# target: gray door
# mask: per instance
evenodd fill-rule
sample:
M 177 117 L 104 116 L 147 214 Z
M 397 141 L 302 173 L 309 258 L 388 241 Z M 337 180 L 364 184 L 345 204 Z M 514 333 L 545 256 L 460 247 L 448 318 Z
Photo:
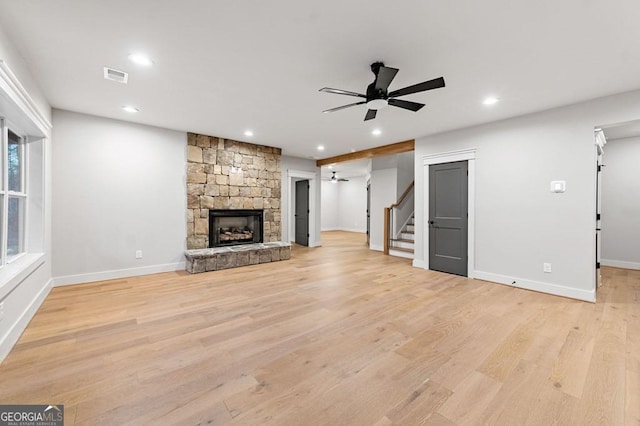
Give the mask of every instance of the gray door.
M 459 275 L 467 276 L 468 216 L 468 165 L 467 161 L 431 165 L 429 169 L 429 269 Z
M 301 245 L 308 246 L 309 232 L 309 180 L 296 181 L 295 198 L 295 242 Z

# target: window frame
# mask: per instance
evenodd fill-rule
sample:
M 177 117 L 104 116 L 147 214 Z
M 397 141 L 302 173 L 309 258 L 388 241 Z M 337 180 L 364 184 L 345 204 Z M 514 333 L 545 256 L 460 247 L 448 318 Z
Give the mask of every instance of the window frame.
M 28 138 L 24 132 L 5 117 L 0 116 L 0 168 L 1 172 L 0 185 L 0 269 L 22 258 L 29 252 L 28 243 L 28 191 L 28 156 Z M 22 206 L 20 213 L 19 224 L 20 252 L 10 256 L 8 252 L 9 234 L 9 207 L 10 199 L 16 199 L 21 200 Z M 9 191 L 9 130 L 19 138 L 20 172 L 20 191 Z

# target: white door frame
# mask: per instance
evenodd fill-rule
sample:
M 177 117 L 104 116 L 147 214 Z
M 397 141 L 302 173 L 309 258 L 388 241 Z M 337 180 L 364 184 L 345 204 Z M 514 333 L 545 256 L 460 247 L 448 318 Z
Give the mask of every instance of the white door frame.
M 316 201 L 317 173 L 315 172 L 292 170 L 287 170 L 288 191 L 287 204 L 288 229 L 287 242 L 291 242 L 295 237 L 295 218 L 292 212 L 292 194 L 295 189 L 294 183 L 294 179 L 305 179 L 309 181 L 309 240 L 309 247 L 313 247 L 320 246 L 316 226 L 316 214 L 317 210 Z
M 429 165 L 438 164 L 461 161 L 468 161 L 468 259 L 467 277 L 471 278 L 475 278 L 475 159 L 476 149 L 469 149 L 428 155 L 423 155 L 424 191 L 424 229 L 423 233 L 424 245 L 424 269 L 429 270 L 429 229 L 428 225 L 429 205 Z

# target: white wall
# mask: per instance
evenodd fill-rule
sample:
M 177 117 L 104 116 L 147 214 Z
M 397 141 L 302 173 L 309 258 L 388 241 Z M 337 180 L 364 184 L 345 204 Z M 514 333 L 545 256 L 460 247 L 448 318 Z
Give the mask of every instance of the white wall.
M 397 193 L 399 197 L 414 180 L 414 165 L 415 157 L 414 152 L 406 152 L 404 153 L 396 154 L 397 164 Z
M 398 165 L 397 168 L 397 192 L 395 203 L 414 180 L 414 165 L 415 157 L 414 152 L 408 152 L 397 154 Z M 414 192 L 411 191 L 400 206 L 393 211 L 393 222 L 394 236 L 397 236 L 403 226 L 408 220 L 413 213 L 415 208 L 415 203 Z
M 579 104 L 416 140 L 416 227 L 415 266 L 425 266 L 426 215 L 424 211 L 425 199 L 423 156 L 465 149 L 476 149 L 475 197 L 476 201 L 475 218 L 475 265 L 470 274 L 476 277 L 507 284 L 516 281 L 516 286 L 587 300 L 595 300 L 595 168 L 594 127 L 609 123 L 621 123 L 639 118 L 640 90 Z M 563 194 L 550 194 L 549 183 L 553 180 L 567 180 L 567 191 Z M 552 263 L 552 274 L 543 273 L 542 262 Z
M 309 246 L 313 247 L 321 245 L 320 235 L 321 225 L 321 191 L 320 168 L 316 166 L 315 160 L 311 160 L 283 155 L 281 159 L 282 180 L 281 185 L 282 214 L 281 219 L 282 241 L 291 241 L 295 239 L 295 235 L 293 229 L 293 214 L 291 210 L 293 203 L 289 201 L 289 193 L 290 185 L 292 188 L 292 194 L 295 190 L 295 186 L 291 186 L 291 182 L 300 179 L 290 177 L 291 171 L 296 171 L 315 174 L 315 186 L 312 191 L 315 192 L 315 209 L 312 221 L 309 225 L 311 238 L 309 242 Z M 313 202 L 310 199 L 310 208 Z
M 601 173 L 602 179 L 602 256 L 601 263 L 606 266 L 613 266 L 634 269 L 640 269 L 640 167 L 640 137 L 612 140 L 606 144 L 603 159 L 606 166 Z
M 363 176 L 359 177 L 349 177 L 347 182 L 339 182 L 333 186 L 338 186 L 339 194 L 339 227 L 343 230 L 354 232 L 366 233 L 366 214 L 367 202 L 366 177 Z
M 183 269 L 186 244 L 186 186 L 185 182 L 186 152 L 186 133 L 54 109 L 53 190 L 55 196 L 53 204 L 53 219 L 56 226 L 53 233 L 53 272 L 56 285 L 60 285 Z M 143 250 L 143 259 L 135 259 L 136 250 Z
M 0 26 L 0 60 L 4 62 L 18 79 L 34 103 L 35 108 L 45 117 L 47 121 L 51 122 L 51 108 L 47 100 L 37 82 L 32 75 L 27 65 L 19 51 L 7 37 Z
M 339 188 L 337 183 L 333 183 L 329 181 L 322 181 L 321 186 L 322 213 L 321 224 L 322 231 L 339 230 Z
M 370 183 L 371 199 L 370 226 L 370 249 L 381 251 L 383 250 L 384 231 L 384 208 L 389 206 L 397 201 L 397 168 L 389 168 L 385 169 L 375 169 L 371 171 Z
M 30 117 L 38 122 L 27 120 L 33 128 L 39 128 L 38 132 L 29 131 L 29 135 L 39 133 L 46 138 L 33 144 L 30 155 L 29 192 L 35 189 L 34 198 L 29 200 L 29 254 L 13 263 L 4 267 L 0 273 L 0 300 L 4 305 L 4 316 L 0 324 L 0 362 L 4 359 L 18 339 L 41 304 L 48 294 L 52 284 L 51 275 L 51 142 L 50 126 L 51 110 L 49 105 L 18 51 L 0 29 L 0 60 L 2 64 L 0 75 L 0 115 L 7 116 L 7 108 L 19 113 L 21 117 Z M 38 218 L 38 224 L 31 223 L 34 217 L 34 209 L 38 209 L 41 213 Z M 21 88 L 16 89 L 11 78 L 15 78 Z M 37 200 L 37 205 L 31 204 Z
M 332 183 L 329 181 L 322 181 L 322 210 L 323 214 L 322 225 L 322 231 L 335 230 L 340 230 L 354 232 L 366 233 L 366 205 L 367 201 L 366 184 L 366 177 L 363 176 L 359 177 L 349 177 L 347 181 L 341 181 L 337 183 Z

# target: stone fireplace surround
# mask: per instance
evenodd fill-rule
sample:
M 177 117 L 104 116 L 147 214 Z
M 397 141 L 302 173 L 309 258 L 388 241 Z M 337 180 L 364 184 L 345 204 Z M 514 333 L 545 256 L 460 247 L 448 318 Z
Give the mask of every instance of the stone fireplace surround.
M 187 271 L 194 273 L 286 259 L 290 258 L 290 244 L 281 242 L 281 149 L 251 144 L 210 136 L 192 133 L 188 133 L 187 142 L 187 251 L 185 255 L 187 259 Z M 209 213 L 210 209 L 260 209 L 264 211 L 263 235 L 264 244 L 245 244 L 240 251 L 236 246 L 213 248 L 209 248 Z

